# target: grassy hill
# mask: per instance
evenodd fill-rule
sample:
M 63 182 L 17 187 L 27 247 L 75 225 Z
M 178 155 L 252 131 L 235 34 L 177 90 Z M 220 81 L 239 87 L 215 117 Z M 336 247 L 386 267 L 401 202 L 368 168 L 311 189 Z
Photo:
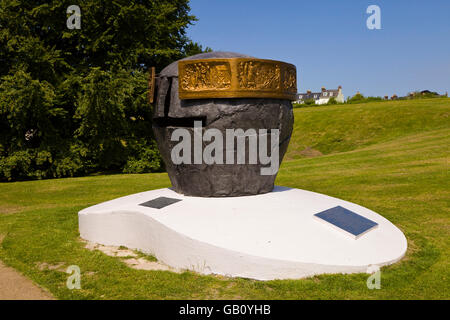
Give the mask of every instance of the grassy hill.
M 295 109 L 295 121 L 293 134 L 286 159 L 297 159 L 302 157 L 302 152 L 308 147 L 326 154 L 349 151 L 375 144 L 388 141 L 418 133 L 449 127 L 450 118 L 449 107 L 449 99 L 430 99 L 404 100 L 358 104 L 316 107 L 311 107 Z
M 289 149 L 277 179 L 277 184 L 320 192 L 360 204 L 379 213 L 397 225 L 405 234 L 408 240 L 407 256 L 395 265 L 382 268 L 381 290 L 369 290 L 366 286 L 367 274 L 337 275 L 323 275 L 305 279 L 261 282 L 245 279 L 229 279 L 217 276 L 202 276 L 189 272 L 178 274 L 162 271 L 147 271 L 130 269 L 119 258 L 109 257 L 100 252 L 86 250 L 78 238 L 77 211 L 90 205 L 132 193 L 170 186 L 167 174 L 115 175 L 0 184 L 0 240 L 0 259 L 19 270 L 59 298 L 90 299 L 160 299 L 220 298 L 243 299 L 376 299 L 450 299 L 450 178 L 449 173 L 450 147 L 450 99 L 424 99 L 295 109 L 295 128 Z M 60 270 L 41 269 L 43 263 L 50 265 L 79 265 L 82 271 L 82 289 L 69 291 L 65 285 L 68 275 Z

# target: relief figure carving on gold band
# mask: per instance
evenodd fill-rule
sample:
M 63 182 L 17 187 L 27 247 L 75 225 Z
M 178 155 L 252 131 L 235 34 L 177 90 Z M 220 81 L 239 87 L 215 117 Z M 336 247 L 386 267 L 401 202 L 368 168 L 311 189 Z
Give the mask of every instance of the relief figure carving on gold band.
M 200 62 L 187 65 L 181 80 L 181 85 L 184 90 L 188 90 L 197 91 L 217 89 L 226 89 L 231 87 L 231 72 L 229 63 L 213 62 Z
M 279 61 L 258 59 L 254 58 L 220 58 L 216 59 L 188 60 L 181 60 L 178 65 L 179 87 L 179 99 L 231 98 L 236 97 L 259 98 L 271 98 L 292 100 L 296 99 L 297 86 L 296 77 L 296 69 L 293 65 Z
M 239 84 L 241 88 L 254 89 L 280 89 L 280 68 L 278 64 L 269 63 L 254 61 L 239 62 Z

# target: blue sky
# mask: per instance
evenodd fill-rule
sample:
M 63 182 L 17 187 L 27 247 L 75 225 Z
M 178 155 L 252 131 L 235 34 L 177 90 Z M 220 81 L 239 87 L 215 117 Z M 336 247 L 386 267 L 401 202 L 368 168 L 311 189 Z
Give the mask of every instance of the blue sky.
M 191 12 L 200 20 L 188 28 L 188 36 L 204 46 L 209 46 L 215 51 L 231 51 L 247 54 L 260 58 L 280 60 L 296 65 L 298 76 L 298 88 L 302 93 L 308 89 L 316 91 L 322 87 L 333 88 L 342 85 L 345 96 L 353 95 L 357 90 L 366 95 L 380 96 L 396 94 L 405 95 L 410 91 L 428 89 L 444 93 L 450 90 L 450 0 L 391 0 L 387 1 L 375 0 L 370 1 L 358 0 L 317 0 L 313 1 L 293 0 L 191 0 Z M 373 4 L 381 8 L 381 30 L 369 30 L 366 26 L 366 21 L 369 16 L 366 12 L 367 7 Z

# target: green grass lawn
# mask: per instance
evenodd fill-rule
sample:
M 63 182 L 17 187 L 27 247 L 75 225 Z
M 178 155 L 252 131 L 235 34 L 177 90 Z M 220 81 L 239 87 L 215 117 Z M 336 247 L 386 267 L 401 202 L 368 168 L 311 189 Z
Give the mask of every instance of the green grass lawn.
M 83 208 L 97 203 L 133 193 L 171 186 L 167 174 L 114 175 L 0 184 L 0 240 L 0 260 L 15 268 L 62 299 L 364 299 L 450 299 L 450 178 L 449 171 L 450 149 L 450 99 L 424 99 L 295 109 L 295 127 L 291 144 L 277 179 L 277 184 L 315 191 L 357 203 L 378 212 L 399 227 L 408 238 L 408 250 L 404 260 L 394 265 L 382 268 L 381 290 L 369 290 L 366 286 L 367 274 L 337 275 L 323 275 L 301 280 L 282 280 L 263 282 L 245 279 L 232 279 L 216 276 L 204 276 L 189 272 L 178 274 L 165 271 L 147 271 L 131 269 L 118 258 L 108 256 L 98 251 L 87 250 L 79 240 L 77 212 Z M 67 274 L 57 270 L 41 270 L 42 263 L 80 266 L 82 273 L 82 290 L 68 290 L 66 286 Z

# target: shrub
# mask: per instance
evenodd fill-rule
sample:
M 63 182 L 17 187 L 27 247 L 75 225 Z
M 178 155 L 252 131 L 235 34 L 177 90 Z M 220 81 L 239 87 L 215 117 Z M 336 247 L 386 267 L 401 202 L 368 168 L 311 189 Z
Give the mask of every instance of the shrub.
M 129 158 L 123 170 L 124 173 L 145 173 L 150 172 L 161 171 L 163 162 L 158 150 L 155 146 L 149 146 L 142 149 L 138 157 L 133 157 L 135 156 Z
M 315 99 L 311 98 L 310 99 L 306 99 L 304 102 L 304 104 L 309 106 L 310 105 L 315 105 Z
M 373 96 L 365 97 L 359 93 L 357 93 L 357 94 L 350 98 L 350 96 L 347 100 L 346 103 L 363 103 L 372 102 L 383 101 L 385 100 L 381 97 L 371 97 Z
M 328 101 L 328 103 L 326 104 L 330 105 L 334 105 L 338 103 L 334 97 L 331 97 Z
M 33 171 L 31 167 L 33 160 L 34 156 L 28 151 L 19 151 L 14 153 L 7 157 L 0 158 L 0 180 L 4 180 L 8 181 L 15 180 L 30 178 L 30 173 Z
M 54 165 L 52 169 L 52 177 L 72 177 L 80 175 L 86 173 L 86 167 L 79 158 L 74 155 L 68 155 L 67 157 L 61 158 L 54 161 Z
M 347 103 L 360 103 L 364 101 L 365 99 L 365 98 L 362 94 L 358 93 L 356 94 L 352 97 L 347 99 Z

